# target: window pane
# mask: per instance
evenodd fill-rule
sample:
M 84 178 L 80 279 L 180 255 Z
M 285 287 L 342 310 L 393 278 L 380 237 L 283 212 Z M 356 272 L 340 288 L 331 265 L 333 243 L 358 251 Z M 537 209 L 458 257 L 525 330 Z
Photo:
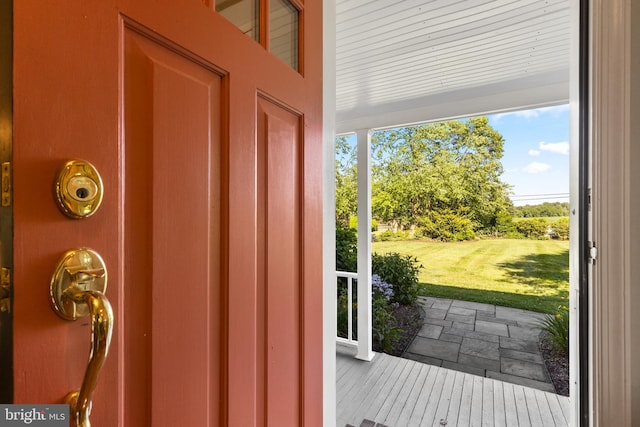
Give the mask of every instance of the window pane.
M 299 11 L 286 0 L 270 0 L 270 51 L 289 65 L 296 70 L 298 69 L 298 31 Z
M 255 40 L 259 39 L 259 0 L 216 0 L 216 11 L 234 24 L 244 33 L 248 35 Z

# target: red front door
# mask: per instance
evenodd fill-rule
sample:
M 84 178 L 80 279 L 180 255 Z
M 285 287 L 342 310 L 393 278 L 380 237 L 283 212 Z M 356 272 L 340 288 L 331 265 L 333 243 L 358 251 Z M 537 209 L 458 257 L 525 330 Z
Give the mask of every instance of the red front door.
M 115 325 L 109 354 L 95 390 L 91 420 L 94 426 L 318 426 L 322 424 L 321 187 L 321 1 L 261 0 L 256 42 L 218 13 L 213 0 L 138 0 L 66 1 L 14 1 L 14 399 L 16 403 L 61 403 L 66 393 L 79 388 L 87 365 L 91 320 L 66 321 L 55 315 L 48 302 L 49 283 L 59 257 L 68 250 L 88 246 L 103 256 L 110 280 L 105 294 L 113 307 Z M 94 216 L 80 220 L 64 217 L 54 202 L 52 187 L 58 169 L 69 159 L 85 159 L 95 165 L 104 182 L 104 201 Z

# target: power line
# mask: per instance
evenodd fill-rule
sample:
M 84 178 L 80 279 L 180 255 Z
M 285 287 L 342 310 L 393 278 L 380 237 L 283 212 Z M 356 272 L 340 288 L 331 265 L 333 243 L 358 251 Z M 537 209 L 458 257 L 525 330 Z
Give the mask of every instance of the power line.
M 511 196 L 512 198 L 527 197 L 532 197 L 551 196 L 558 196 L 567 197 L 571 194 L 569 193 L 550 193 L 548 194 L 537 194 L 519 195 L 515 195 Z
M 513 200 L 511 201 L 518 202 L 526 201 L 543 200 L 568 200 L 570 196 L 566 195 L 568 196 L 548 197 L 526 198 Z

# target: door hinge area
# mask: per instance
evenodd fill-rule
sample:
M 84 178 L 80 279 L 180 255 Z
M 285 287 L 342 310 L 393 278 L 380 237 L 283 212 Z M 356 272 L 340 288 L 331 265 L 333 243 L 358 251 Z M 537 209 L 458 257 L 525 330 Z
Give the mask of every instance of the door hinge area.
M 592 241 L 588 241 L 588 262 L 592 264 L 595 264 L 596 260 L 597 260 L 598 252 L 596 244 Z
M 8 268 L 0 268 L 0 312 L 10 312 L 11 306 L 11 270 Z
M 2 190 L 1 203 L 3 207 L 11 206 L 12 196 L 11 162 L 3 162 L 1 169 L 1 180 Z

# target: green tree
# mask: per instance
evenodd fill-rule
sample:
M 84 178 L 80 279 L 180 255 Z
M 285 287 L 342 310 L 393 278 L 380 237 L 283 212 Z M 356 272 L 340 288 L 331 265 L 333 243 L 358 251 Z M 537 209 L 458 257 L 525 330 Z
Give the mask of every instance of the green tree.
M 510 209 L 510 202 L 508 197 L 509 187 L 499 179 L 503 171 L 501 161 L 504 141 L 501 135 L 490 126 L 486 117 L 478 117 L 463 121 L 457 120 L 376 132 L 372 139 L 372 149 L 374 164 L 372 168 L 372 206 L 374 215 L 384 221 L 391 221 L 403 226 L 419 224 L 422 219 L 431 217 L 431 212 L 450 210 L 464 216 L 473 223 L 475 228 L 495 227 L 497 213 Z
M 518 217 L 530 218 L 539 217 L 560 217 L 569 215 L 569 202 L 545 202 L 545 203 L 534 205 L 527 205 L 515 207 L 515 216 Z
M 357 176 L 356 149 L 355 145 L 350 145 L 346 137 L 341 136 L 336 138 L 336 157 L 335 164 L 336 176 L 335 180 L 336 208 L 336 221 L 348 225 L 350 217 L 357 215 Z

